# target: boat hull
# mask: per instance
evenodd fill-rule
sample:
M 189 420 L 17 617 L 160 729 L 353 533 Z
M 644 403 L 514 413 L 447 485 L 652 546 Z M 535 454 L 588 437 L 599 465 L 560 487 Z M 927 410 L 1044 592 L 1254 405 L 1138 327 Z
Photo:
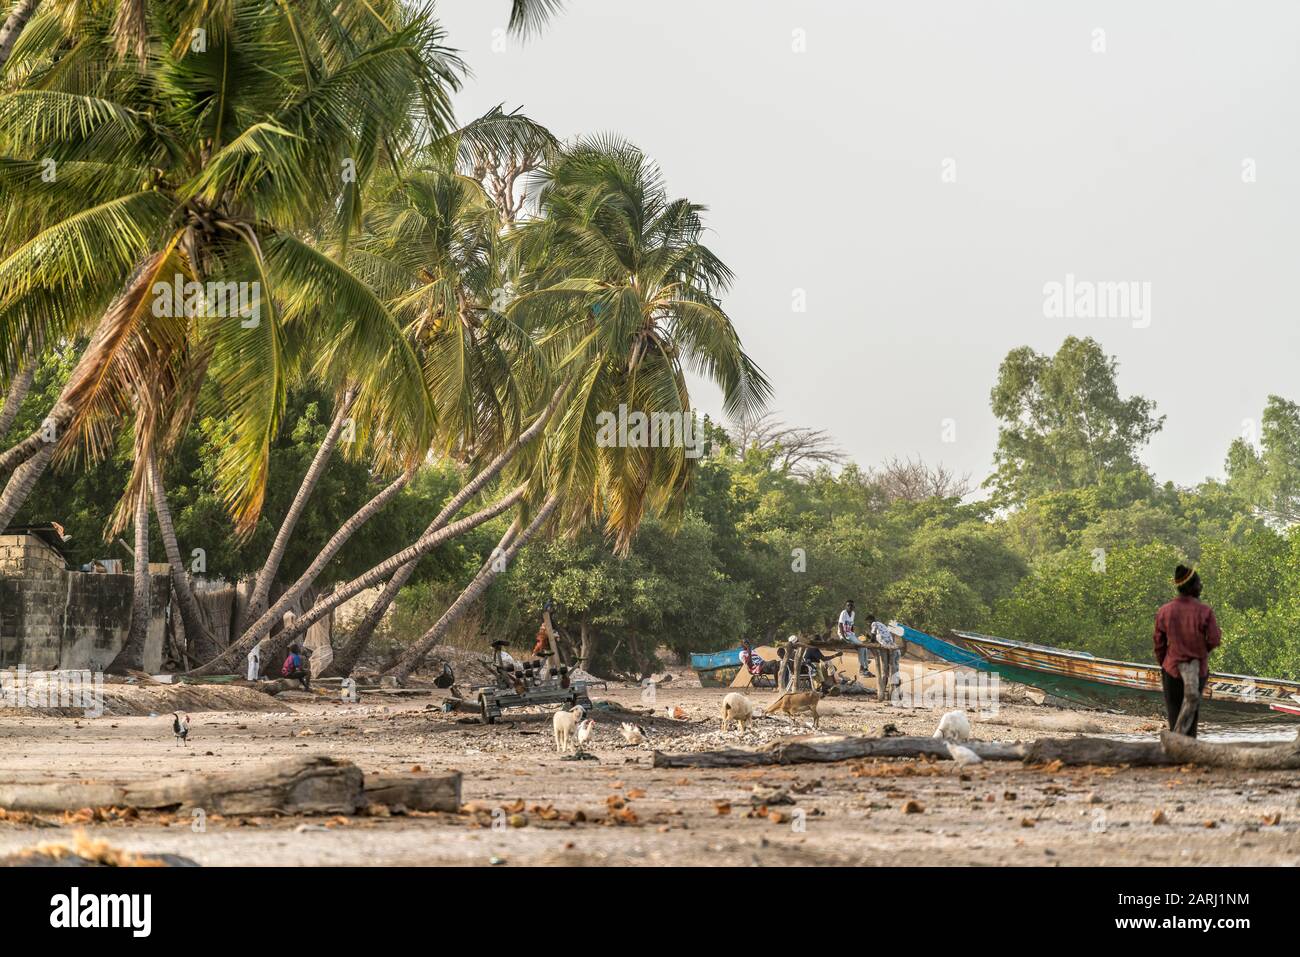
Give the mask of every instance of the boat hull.
M 988 667 L 1009 678 L 1069 700 L 1102 707 L 1160 715 L 1165 711 L 1160 666 L 1098 657 L 1084 653 L 991 637 L 971 632 L 953 632 L 963 650 L 982 659 Z M 1300 691 L 1300 684 L 1281 680 L 1211 672 L 1203 692 L 1202 712 L 1208 715 L 1249 713 L 1269 717 L 1268 705 L 1281 702 L 1291 703 L 1290 695 Z
M 729 687 L 741 668 L 740 648 L 736 648 L 714 653 L 691 653 L 690 657 L 691 667 L 697 674 L 702 687 Z

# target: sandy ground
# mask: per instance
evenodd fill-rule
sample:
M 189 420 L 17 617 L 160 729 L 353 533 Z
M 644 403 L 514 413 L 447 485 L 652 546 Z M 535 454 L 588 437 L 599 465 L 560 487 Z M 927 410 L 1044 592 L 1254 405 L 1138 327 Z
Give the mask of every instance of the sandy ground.
M 948 761 L 885 760 L 738 770 L 652 770 L 651 749 L 673 751 L 756 744 L 806 730 L 782 717 L 760 718 L 750 734 L 720 734 L 717 711 L 723 690 L 700 688 L 681 673 L 658 692 L 648 746 L 627 747 L 618 732 L 619 715 L 598 708 L 593 760 L 564 760 L 553 751 L 549 713 L 512 713 L 494 727 L 440 709 L 441 691 L 413 696 L 370 693 L 358 705 L 294 692 L 276 699 L 284 711 L 195 713 L 190 747 L 174 745 L 168 716 L 107 716 L 91 720 L 0 711 L 0 777 L 11 780 L 153 777 L 180 771 L 228 769 L 292 755 L 321 754 L 351 759 L 365 771 L 457 769 L 463 773 L 466 813 L 354 818 L 230 819 L 210 816 L 199 831 L 191 814 L 146 814 L 133 820 L 94 823 L 87 814 L 0 818 L 0 855 L 46 840 L 70 840 L 78 829 L 128 851 L 179 854 L 206 865 L 852 864 L 893 865 L 1293 864 L 1300 860 L 1300 774 L 1280 772 L 1094 768 L 1043 770 L 1001 761 L 960 769 Z M 978 739 L 1017 740 L 1070 732 L 1152 734 L 1157 727 L 1151 719 L 1068 711 L 1026 703 L 1002 704 L 997 714 L 971 715 Z M 931 734 L 943 709 L 900 709 L 865 698 L 834 698 L 823 704 L 822 730 L 877 734 L 889 722 L 905 733 Z M 613 687 L 592 697 L 644 711 L 639 689 Z M 771 691 L 750 692 L 759 706 L 775 699 Z M 662 718 L 664 709 L 681 708 L 686 720 Z

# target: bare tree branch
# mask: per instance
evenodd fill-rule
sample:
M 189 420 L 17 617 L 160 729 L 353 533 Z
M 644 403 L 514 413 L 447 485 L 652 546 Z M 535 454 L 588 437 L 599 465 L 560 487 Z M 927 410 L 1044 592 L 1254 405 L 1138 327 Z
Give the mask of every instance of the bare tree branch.
M 757 419 L 733 422 L 730 431 L 736 451 L 741 455 L 750 448 L 773 452 L 773 468 L 784 473 L 806 476 L 823 466 L 836 466 L 844 464 L 847 455 L 836 444 L 832 436 L 826 430 L 790 426 L 777 417 L 776 413 L 769 413 Z

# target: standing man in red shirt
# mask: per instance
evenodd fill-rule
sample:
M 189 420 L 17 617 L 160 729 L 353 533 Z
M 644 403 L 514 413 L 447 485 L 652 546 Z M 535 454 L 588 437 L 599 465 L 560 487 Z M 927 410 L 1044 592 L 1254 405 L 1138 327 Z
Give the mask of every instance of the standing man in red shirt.
M 1201 580 L 1194 570 L 1180 564 L 1175 568 L 1174 583 L 1179 596 L 1162 606 L 1155 615 L 1154 648 L 1156 660 L 1161 667 L 1162 684 L 1170 730 L 1196 738 L 1201 691 L 1208 676 L 1208 654 L 1220 644 L 1221 633 L 1212 608 L 1199 600 L 1202 590 Z

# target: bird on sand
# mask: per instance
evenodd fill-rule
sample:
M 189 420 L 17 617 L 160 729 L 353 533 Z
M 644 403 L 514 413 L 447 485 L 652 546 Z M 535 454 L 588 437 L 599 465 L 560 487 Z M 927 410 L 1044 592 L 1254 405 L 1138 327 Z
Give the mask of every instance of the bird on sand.
M 642 744 L 645 739 L 645 732 L 643 727 L 637 724 L 626 722 L 622 722 L 620 728 L 621 734 L 627 743 L 634 746 Z
M 190 718 L 188 714 L 183 712 L 178 711 L 173 713 L 173 731 L 177 742 L 187 744 L 187 741 L 190 728 Z
M 968 765 L 982 762 L 982 758 L 974 751 L 967 747 L 949 741 L 946 742 L 949 755 L 958 767 L 963 767 Z

